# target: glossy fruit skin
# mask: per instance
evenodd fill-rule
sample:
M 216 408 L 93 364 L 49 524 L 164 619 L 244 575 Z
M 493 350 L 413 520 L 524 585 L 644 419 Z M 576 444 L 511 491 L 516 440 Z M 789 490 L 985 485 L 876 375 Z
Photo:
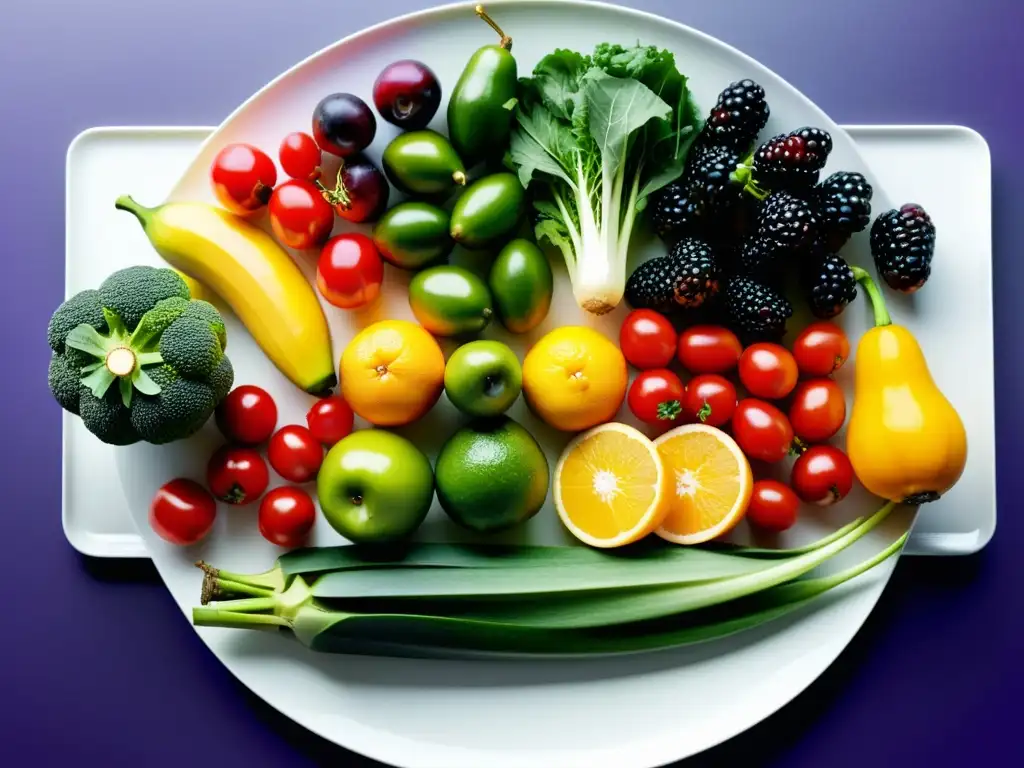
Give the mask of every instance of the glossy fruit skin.
M 330 304 L 343 309 L 356 309 L 369 306 L 379 297 L 384 276 L 383 263 L 372 240 L 364 234 L 352 232 L 334 236 L 324 245 L 319 258 L 316 280 L 319 291 Z
M 525 190 L 517 175 L 503 172 L 489 175 L 474 182 L 460 195 L 453 208 L 450 225 L 450 233 L 453 240 L 469 250 L 476 250 L 490 248 L 507 239 L 518 227 L 525 212 Z
M 846 418 L 846 409 L 845 396 L 842 389 L 834 380 L 827 378 L 820 378 L 802 381 L 794 391 L 789 411 L 790 422 L 797 437 L 808 443 L 821 443 L 833 437 L 842 427 Z
M 447 111 L 447 120 L 449 136 L 458 153 L 470 167 L 487 158 L 497 156 L 508 146 L 513 112 L 505 105 L 517 95 L 518 72 L 516 60 L 511 52 L 512 40 L 503 35 L 498 44 L 480 47 L 469 59 L 450 96 Z
M 372 424 L 385 427 L 405 425 L 422 417 L 437 401 L 443 389 L 445 357 L 435 338 L 419 324 L 403 320 L 387 320 L 377 322 L 360 331 L 345 347 L 340 360 L 340 375 L 342 395 L 356 414 Z
M 487 340 L 476 340 L 460 346 L 449 358 L 445 371 L 445 392 L 450 402 L 463 413 L 476 417 L 491 417 L 503 414 L 518 399 L 522 386 L 522 373 L 519 360 L 508 346 L 500 342 Z
M 277 431 L 270 440 L 267 452 L 269 463 L 276 473 L 285 479 L 295 483 L 305 483 L 315 478 L 323 460 L 323 447 L 308 428 L 300 425 L 288 425 Z
M 311 496 L 300 488 L 284 486 L 270 490 L 261 501 L 258 513 L 258 528 L 262 536 L 268 541 L 281 547 L 296 548 L 304 544 L 315 522 L 316 508 Z
M 425 129 L 400 134 L 390 142 L 383 152 L 382 165 L 387 178 L 399 191 L 412 196 L 436 196 L 443 195 L 466 183 L 465 168 L 461 159 L 447 139 L 435 131 Z
M 288 247 L 298 250 L 321 248 L 330 236 L 335 220 L 335 211 L 312 182 L 292 179 L 283 183 L 275 189 L 269 204 L 270 219 L 273 231 L 279 242 Z
M 217 200 L 228 210 L 238 215 L 247 216 L 261 209 L 268 203 L 277 181 L 277 169 L 272 159 L 261 150 L 248 144 L 236 143 L 225 146 L 215 157 L 210 170 L 211 183 Z
M 770 532 L 782 532 L 793 526 L 797 519 L 800 500 L 791 488 L 776 480 L 764 479 L 755 482 L 746 518 L 752 526 Z
M 311 406 L 306 416 L 307 425 L 314 438 L 327 448 L 331 447 L 352 432 L 354 424 L 354 414 L 350 406 L 342 397 L 336 395 L 320 399 Z
M 227 445 L 214 452 L 207 465 L 207 485 L 211 493 L 220 500 L 230 504 L 242 506 L 253 503 L 264 493 L 269 483 L 269 474 L 266 463 L 258 451 L 249 448 Z
M 553 294 L 553 274 L 548 260 L 541 250 L 529 240 L 519 238 L 511 241 L 502 248 L 492 265 L 488 277 L 488 283 L 499 320 L 508 331 L 518 334 L 525 333 L 537 327 L 548 316 Z
M 273 433 L 277 423 L 278 411 L 275 401 L 267 391 L 255 385 L 241 385 L 232 390 L 216 409 L 215 416 L 216 425 L 227 440 L 235 445 L 250 446 L 258 445 L 269 439 Z
M 206 537 L 212 528 L 216 518 L 216 502 L 212 495 L 199 484 L 192 480 L 179 478 L 166 483 L 158 490 L 151 503 L 149 511 L 149 522 L 151 527 L 161 538 L 170 543 L 185 546 L 197 543 Z
M 735 440 L 749 459 L 773 463 L 781 462 L 790 452 L 794 438 L 793 430 L 785 414 L 772 404 L 752 398 L 745 398 L 738 403 L 732 416 L 732 430 Z
M 333 188 L 321 190 L 324 197 L 333 207 L 338 216 L 350 222 L 361 223 L 376 221 L 386 210 L 390 195 L 390 188 L 384 175 L 378 167 L 362 153 L 346 158 L 341 167 Z
M 312 121 L 312 134 L 319 147 L 324 151 L 345 158 L 361 152 L 372 143 L 376 132 L 376 118 L 367 104 L 357 96 L 349 93 L 334 93 L 325 97 L 319 102 L 314 110 Z
M 381 430 L 362 430 L 353 433 L 340 441 L 328 451 L 317 479 L 317 492 L 323 514 L 328 523 L 341 535 L 355 543 L 386 543 L 403 539 L 417 529 L 427 515 L 434 497 L 434 476 L 428 459 L 412 442 L 398 435 Z
M 440 261 L 447 257 L 455 246 L 449 232 L 450 217 L 445 209 L 427 202 L 419 201 L 404 201 L 390 208 L 378 221 L 373 229 L 373 240 L 382 258 L 393 266 L 407 270 L 416 270 Z
M 821 377 L 828 376 L 840 369 L 850 356 L 850 342 L 842 328 L 832 322 L 822 321 L 807 325 L 794 341 L 792 352 L 801 375 L 808 377 Z
M 630 409 L 636 418 L 647 424 L 663 426 L 667 428 L 679 424 L 682 416 L 682 404 L 686 389 L 678 376 L 668 369 L 650 369 L 642 372 L 635 378 L 628 391 L 627 400 Z
M 321 173 L 322 151 L 312 136 L 303 132 L 293 132 L 285 136 L 280 145 L 278 154 L 281 167 L 290 178 L 311 181 L 319 180 Z
M 695 374 L 712 373 L 721 374 L 735 369 L 743 351 L 742 345 L 735 333 L 725 327 L 708 325 L 696 325 L 683 330 L 679 335 L 677 355 L 679 361 L 687 371 Z
M 796 362 L 792 354 L 784 347 L 778 344 L 763 342 L 747 347 L 740 358 L 738 366 L 739 377 L 742 384 L 753 397 L 774 400 L 782 399 L 792 392 L 798 380 L 798 372 Z
M 685 394 L 682 401 L 682 410 L 683 418 L 691 422 L 698 422 L 715 427 L 722 427 L 732 419 L 737 403 L 737 392 L 732 382 L 718 374 L 700 374 L 687 382 Z
M 795 462 L 792 470 L 790 483 L 801 500 L 821 506 L 829 506 L 845 498 L 852 490 L 854 479 L 853 467 L 848 457 L 839 449 L 829 445 L 821 445 L 808 448 Z
M 677 334 L 671 323 L 664 315 L 649 309 L 638 309 L 631 312 L 625 319 L 620 329 L 619 345 L 627 361 L 636 368 L 642 370 L 665 368 L 670 364 L 677 352 Z
M 963 473 L 967 457 L 967 438 L 964 424 L 956 410 L 935 383 L 918 342 L 906 327 L 891 324 L 873 327 L 862 336 L 857 346 L 854 399 L 846 435 L 846 448 L 857 477 L 869 492 L 889 500 L 915 503 L 937 499 L 953 487 Z
M 440 84 L 434 72 L 425 64 L 417 60 L 405 59 L 394 62 L 383 69 L 373 84 L 373 100 L 378 113 L 386 122 L 406 130 L 418 130 L 426 127 L 438 110 L 442 95 Z
M 475 274 L 461 267 L 449 265 L 441 265 L 422 270 L 414 276 L 409 285 L 409 300 L 413 313 L 420 324 L 434 335 L 444 337 L 460 336 L 480 332 L 489 324 L 493 316 L 493 300 L 486 284 Z

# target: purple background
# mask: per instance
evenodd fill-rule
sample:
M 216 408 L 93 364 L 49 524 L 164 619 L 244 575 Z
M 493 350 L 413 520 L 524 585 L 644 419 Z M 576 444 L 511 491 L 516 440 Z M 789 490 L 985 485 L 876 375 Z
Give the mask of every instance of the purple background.
M 60 416 L 44 387 L 48 353 L 42 329 L 62 295 L 64 247 L 64 158 L 70 140 L 87 126 L 119 124 L 215 124 L 264 83 L 310 53 L 366 25 L 432 4 L 427 0 L 263 0 L 109 0 L 75 3 L 64 0 L 7 0 L 0 18 L 0 144 L 6 181 L 0 189 L 0 252 L 9 276 L 0 282 L 0 307 L 11 345 L 1 381 L 0 431 L 8 447 L 2 465 L 4 554 L 0 601 L 5 609 L 0 647 L 0 688 L 7 702 L 0 723 L 0 764 L 50 764 L 83 759 L 114 765 L 179 766 L 200 761 L 223 768 L 263 765 L 375 765 L 308 734 L 247 693 L 199 641 L 147 563 L 119 564 L 82 559 L 63 539 L 60 520 Z M 1020 470 L 1022 416 L 1012 399 L 1022 388 L 1024 333 L 1012 305 L 1024 277 L 1024 235 L 1013 219 L 1024 212 L 1021 87 L 1024 58 L 1019 38 L 1024 12 L 1005 0 L 861 0 L 847 3 L 647 0 L 633 5 L 683 21 L 739 47 L 788 79 L 841 123 L 963 123 L 981 131 L 991 145 L 994 166 L 999 494 L 1001 515 L 995 540 L 977 557 L 941 560 L 903 559 L 876 611 L 840 661 L 794 703 L 750 732 L 687 763 L 696 766 L 748 764 L 807 768 L 905 764 L 934 766 L 1005 765 L 1024 763 L 1019 714 L 1024 695 L 1022 570 L 1017 548 L 1024 532 L 1018 501 L 1024 494 L 1024 474 Z

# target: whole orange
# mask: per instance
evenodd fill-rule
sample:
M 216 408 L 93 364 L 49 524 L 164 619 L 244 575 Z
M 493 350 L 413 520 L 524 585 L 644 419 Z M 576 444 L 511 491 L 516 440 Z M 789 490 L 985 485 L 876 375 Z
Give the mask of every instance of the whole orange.
M 388 320 L 372 324 L 356 335 L 344 350 L 340 363 L 341 394 L 357 415 L 378 426 L 398 426 L 410 423 L 423 416 L 437 401 L 443 388 L 445 362 L 442 350 L 432 335 L 419 325 L 405 320 Z

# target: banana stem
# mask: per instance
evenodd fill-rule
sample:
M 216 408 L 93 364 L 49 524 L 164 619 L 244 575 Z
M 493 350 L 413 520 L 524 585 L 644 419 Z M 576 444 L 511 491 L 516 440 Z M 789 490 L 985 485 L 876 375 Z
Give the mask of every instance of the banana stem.
M 884 299 L 877 285 L 866 271 L 856 266 L 851 266 L 851 269 L 857 282 L 861 284 L 868 295 L 872 306 L 875 326 L 877 327 L 890 325 L 892 321 L 885 305 Z

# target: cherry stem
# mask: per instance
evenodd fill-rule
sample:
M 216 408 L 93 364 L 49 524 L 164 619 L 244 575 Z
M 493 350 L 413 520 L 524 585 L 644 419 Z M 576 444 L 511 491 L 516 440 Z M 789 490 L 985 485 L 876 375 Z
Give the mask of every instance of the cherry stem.
M 475 6 L 475 13 L 493 29 L 500 37 L 499 46 L 507 50 L 511 50 L 512 44 L 512 38 L 504 33 L 500 26 L 486 13 L 482 5 Z

